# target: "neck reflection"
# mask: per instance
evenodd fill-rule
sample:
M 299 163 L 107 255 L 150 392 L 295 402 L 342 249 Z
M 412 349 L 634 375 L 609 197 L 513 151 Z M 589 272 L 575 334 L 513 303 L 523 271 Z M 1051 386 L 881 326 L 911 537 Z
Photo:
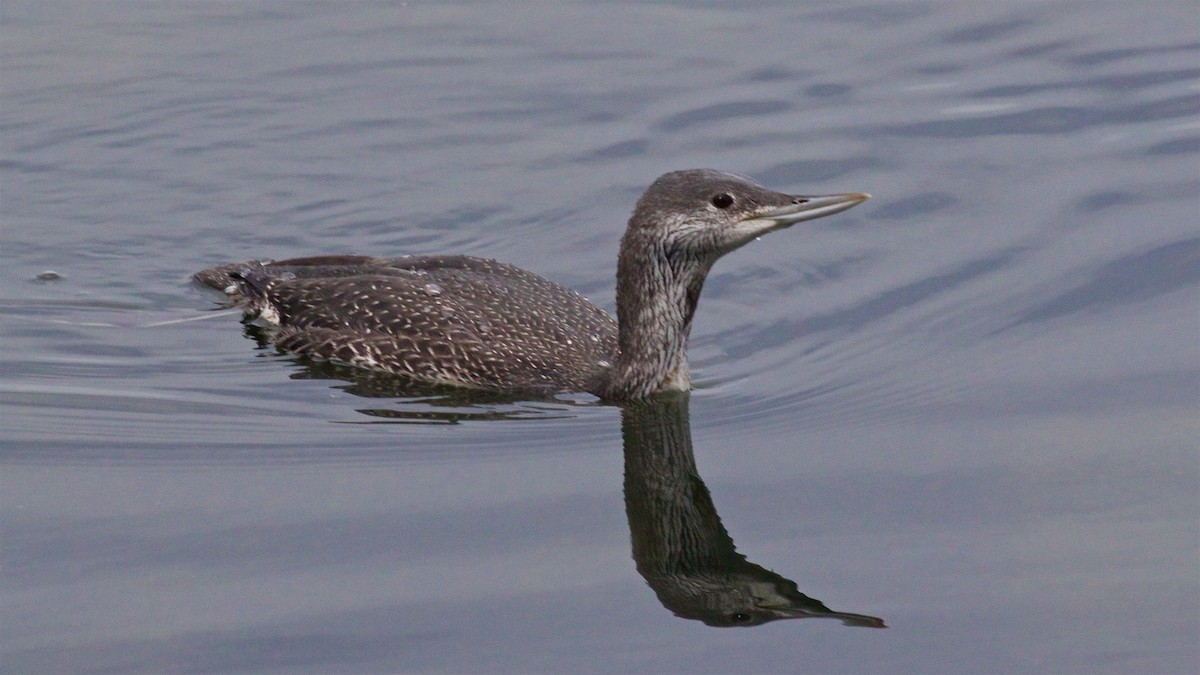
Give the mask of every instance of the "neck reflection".
M 637 569 L 665 607 L 679 617 L 701 621 L 710 626 L 753 626 L 777 620 L 814 617 L 838 619 L 850 626 L 885 628 L 881 618 L 830 610 L 823 603 L 800 592 L 794 582 L 747 560 L 745 556 L 736 551 L 734 542 L 722 524 L 709 493 L 696 468 L 689 426 L 688 393 L 670 393 L 622 406 L 625 471 L 624 485 L 626 509 L 631 531 L 632 551 Z

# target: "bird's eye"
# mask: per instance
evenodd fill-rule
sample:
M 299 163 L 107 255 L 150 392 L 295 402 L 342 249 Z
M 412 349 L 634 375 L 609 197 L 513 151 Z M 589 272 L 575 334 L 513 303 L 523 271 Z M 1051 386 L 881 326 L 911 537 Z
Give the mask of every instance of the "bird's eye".
M 742 612 L 736 612 L 729 615 L 729 620 L 733 623 L 746 623 L 751 621 L 752 617 L 750 614 Z
M 732 205 L 734 201 L 733 197 L 726 193 L 720 193 L 713 196 L 710 201 L 716 207 L 720 209 L 725 209 Z

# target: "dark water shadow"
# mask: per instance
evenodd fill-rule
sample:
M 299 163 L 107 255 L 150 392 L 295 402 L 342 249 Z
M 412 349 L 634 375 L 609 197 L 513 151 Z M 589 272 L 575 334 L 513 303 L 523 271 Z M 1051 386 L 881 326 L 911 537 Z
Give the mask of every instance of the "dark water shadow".
M 795 582 L 748 560 L 736 550 L 733 540 L 722 523 L 709 492 L 696 468 L 690 430 L 688 393 L 674 393 L 623 405 L 622 419 L 625 465 L 625 504 L 631 532 L 632 552 L 638 570 L 665 608 L 680 617 L 719 627 L 754 626 L 782 619 L 835 618 L 849 626 L 886 628 L 881 618 L 831 610 L 820 601 L 801 592 Z
M 624 486 L 626 510 L 631 534 L 632 554 L 638 571 L 666 609 L 681 618 L 697 620 L 714 627 L 754 626 L 782 619 L 835 618 L 850 626 L 886 628 L 879 617 L 833 611 L 820 601 L 801 592 L 795 582 L 753 562 L 738 552 L 696 467 L 690 428 L 689 393 L 673 392 L 621 405 L 625 465 Z M 301 368 L 292 379 L 331 379 L 349 382 L 336 388 L 364 398 L 402 398 L 402 409 L 380 408 L 358 409 L 365 415 L 399 421 L 426 423 L 522 419 L 534 416 L 545 418 L 549 411 L 538 414 L 538 406 L 552 401 L 563 417 L 573 416 L 567 405 L 608 405 L 597 400 L 582 404 L 548 397 L 544 400 L 515 395 L 417 383 L 397 376 L 295 357 Z M 246 323 L 246 334 L 265 348 L 270 345 L 270 332 Z

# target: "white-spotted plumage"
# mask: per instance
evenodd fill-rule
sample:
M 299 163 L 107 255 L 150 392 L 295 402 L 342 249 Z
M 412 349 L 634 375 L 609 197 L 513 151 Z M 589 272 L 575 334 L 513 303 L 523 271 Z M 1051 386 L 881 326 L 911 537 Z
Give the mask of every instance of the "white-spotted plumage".
M 691 382 L 685 348 L 703 282 L 713 263 L 722 255 L 766 233 L 803 220 L 838 212 L 866 200 L 864 193 L 801 198 L 768 190 L 743 177 L 709 169 L 665 173 L 640 198 L 622 241 L 617 274 L 617 320 L 571 290 L 519 268 L 491 260 L 466 256 L 425 256 L 394 258 L 327 256 L 223 265 L 196 273 L 196 281 L 222 291 L 253 320 L 274 326 L 273 341 L 280 349 L 428 382 L 515 392 L 588 391 L 607 398 L 640 398 L 661 390 L 689 388 Z

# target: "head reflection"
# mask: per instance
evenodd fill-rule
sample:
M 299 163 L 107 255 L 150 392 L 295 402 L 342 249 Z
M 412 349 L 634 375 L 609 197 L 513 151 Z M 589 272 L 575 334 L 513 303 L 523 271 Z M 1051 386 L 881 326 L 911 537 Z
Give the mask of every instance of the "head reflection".
M 747 560 L 737 549 L 721 522 L 710 495 L 696 468 L 689 425 L 688 393 L 672 392 L 621 405 L 625 465 L 624 492 L 636 568 L 666 608 L 679 617 L 701 621 L 710 626 L 754 626 L 781 619 L 832 618 L 851 626 L 884 628 L 884 621 L 877 617 L 833 611 L 819 601 L 800 592 L 795 582 Z M 506 405 L 523 399 L 510 395 L 436 386 L 331 364 L 297 359 L 306 366 L 291 376 L 298 379 L 331 379 L 346 382 L 340 389 L 363 398 L 406 398 L 413 406 L 359 408 L 364 415 L 397 423 L 452 424 L 467 421 L 495 422 L 526 418 L 532 414 L 528 408 Z
M 622 407 L 625 466 L 625 498 L 636 567 L 665 607 L 678 616 L 714 626 L 753 626 L 781 619 L 819 617 L 840 619 L 845 625 L 884 628 L 884 622 L 877 617 L 832 611 L 820 601 L 801 593 L 794 582 L 753 563 L 737 552 L 733 542 L 720 520 L 709 493 L 696 469 L 688 419 L 688 394 L 666 394 Z

